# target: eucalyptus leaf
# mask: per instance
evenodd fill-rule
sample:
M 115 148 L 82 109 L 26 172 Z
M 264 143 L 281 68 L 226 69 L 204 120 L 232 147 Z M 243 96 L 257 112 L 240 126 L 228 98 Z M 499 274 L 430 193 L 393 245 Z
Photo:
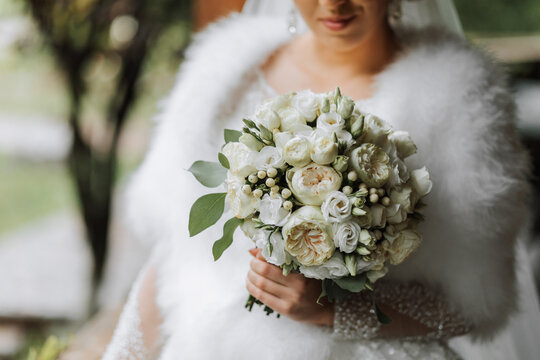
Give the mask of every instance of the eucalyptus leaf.
M 214 242 L 212 249 L 213 257 L 216 262 L 222 255 L 225 250 L 232 244 L 233 240 L 233 235 L 236 229 L 244 220 L 233 217 L 227 221 L 224 225 L 223 230 L 223 236 L 218 240 Z
M 234 142 L 238 142 L 239 140 L 239 138 L 242 134 L 242 132 L 240 131 L 228 129 L 225 129 L 224 132 L 224 137 L 225 143 Z
M 212 193 L 203 196 L 196 200 L 191 208 L 189 218 L 189 230 L 190 236 L 194 236 L 198 234 L 216 223 L 223 214 L 225 202 L 226 193 Z
M 366 277 L 363 273 L 362 275 L 354 277 L 348 277 L 340 279 L 335 279 L 334 282 L 341 288 L 349 291 L 355 293 L 357 293 L 365 289 L 366 279 Z
M 223 166 L 218 163 L 214 162 L 202 161 L 200 160 L 193 163 L 191 167 L 188 169 L 202 185 L 212 188 L 216 187 L 220 185 L 225 181 L 226 177 L 227 170 Z
M 220 163 L 224 168 L 229 169 L 230 169 L 230 165 L 228 159 L 223 153 L 219 152 L 218 155 L 218 159 Z

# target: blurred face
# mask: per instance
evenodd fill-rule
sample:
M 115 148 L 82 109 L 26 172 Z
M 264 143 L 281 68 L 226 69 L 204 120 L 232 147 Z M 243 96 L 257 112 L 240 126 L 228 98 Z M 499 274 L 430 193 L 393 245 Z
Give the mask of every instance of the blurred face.
M 383 30 L 387 20 L 387 8 L 389 0 L 295 0 L 297 8 L 306 23 L 315 36 L 319 40 L 328 46 L 344 50 L 352 48 L 359 44 L 370 32 Z

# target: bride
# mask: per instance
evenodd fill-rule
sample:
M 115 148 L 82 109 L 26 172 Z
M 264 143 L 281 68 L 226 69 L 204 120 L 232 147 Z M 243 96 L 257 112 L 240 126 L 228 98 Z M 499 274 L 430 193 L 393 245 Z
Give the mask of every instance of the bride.
M 164 105 L 148 155 L 132 181 L 127 197 L 133 229 L 145 240 L 157 243 L 151 257 L 134 285 L 104 359 L 283 359 L 456 359 L 460 357 L 448 344 L 448 338 L 466 334 L 477 339 L 487 339 L 504 327 L 517 304 L 514 244 L 525 223 L 528 163 L 518 141 L 514 125 L 514 105 L 500 70 L 486 57 L 453 33 L 461 31 L 450 1 L 428 0 L 426 5 L 403 4 L 398 0 L 295 0 L 295 8 L 286 0 L 266 2 L 267 8 L 256 6 L 264 1 L 247 1 L 247 14 L 234 15 L 211 26 L 194 40 L 171 95 Z M 426 199 L 425 222 L 422 226 L 423 244 L 404 264 L 390 270 L 386 281 L 377 284 L 375 297 L 394 322 L 381 326 L 370 311 L 370 302 L 361 294 L 333 304 L 315 305 L 322 284 L 294 274 L 284 277 L 279 269 L 265 262 L 260 253 L 250 251 L 250 241 L 237 231 L 235 242 L 217 263 L 212 261 L 211 244 L 220 237 L 218 226 L 190 239 L 187 223 L 191 203 L 206 192 L 186 170 L 195 159 L 215 161 L 224 128 L 240 128 L 240 120 L 253 112 L 256 105 L 277 94 L 309 88 L 317 93 L 330 91 L 337 86 L 355 99 L 362 110 L 378 115 L 396 128 L 408 131 L 419 148 L 408 164 L 413 167 L 427 166 L 432 176 L 433 191 Z M 248 312 L 242 307 L 249 292 L 283 315 L 280 319 L 258 311 Z M 438 19 L 451 31 L 425 27 L 415 28 L 406 24 L 420 25 Z M 277 8 L 287 10 L 280 16 L 254 16 Z

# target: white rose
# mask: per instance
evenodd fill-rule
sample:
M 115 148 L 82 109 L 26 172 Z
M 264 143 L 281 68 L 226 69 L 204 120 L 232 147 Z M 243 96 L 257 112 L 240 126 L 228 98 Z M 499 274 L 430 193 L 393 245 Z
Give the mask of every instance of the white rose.
M 364 130 L 362 134 L 362 142 L 366 142 L 375 144 L 379 146 L 383 146 L 387 143 L 389 135 L 393 132 L 391 126 L 381 119 L 371 114 L 367 114 L 364 118 Z
M 283 156 L 285 161 L 292 166 L 297 167 L 301 167 L 305 166 L 311 162 L 311 145 L 310 141 L 306 138 L 297 136 L 290 139 L 283 148 Z
M 245 177 L 257 170 L 253 164 L 253 161 L 257 152 L 253 151 L 244 144 L 237 142 L 229 142 L 223 147 L 222 152 L 227 158 L 229 162 L 230 167 L 229 171 L 236 176 L 245 178 Z
M 254 164 L 257 170 L 265 170 L 269 168 L 282 168 L 285 164 L 281 150 L 275 147 L 271 146 L 265 146 L 255 155 Z
M 305 276 L 309 278 L 313 278 L 321 280 L 328 279 L 337 279 L 349 275 L 349 271 L 346 267 L 342 254 L 336 251 L 333 256 L 328 260 L 324 264 L 316 266 L 300 266 L 299 271 Z
M 255 235 L 260 231 L 257 227 L 257 223 L 255 222 L 253 217 L 248 217 L 250 218 L 245 218 L 240 227 L 242 231 L 248 238 L 253 240 Z
M 269 104 L 265 104 L 257 109 L 255 116 L 256 121 L 271 131 L 280 127 L 281 125 L 281 120 L 278 114 L 271 108 Z
M 421 168 L 411 171 L 411 182 L 414 189 L 418 196 L 422 197 L 426 195 L 431 191 L 432 187 L 432 182 L 430 179 L 430 175 L 425 166 Z
M 322 213 L 325 219 L 330 222 L 342 222 L 348 219 L 351 215 L 352 205 L 348 197 L 343 193 L 339 191 L 334 191 L 329 193 L 324 201 L 321 206 Z
M 255 236 L 254 239 L 257 248 L 262 249 L 262 254 L 266 261 L 276 266 L 280 266 L 287 262 L 287 255 L 285 251 L 285 243 L 283 238 L 280 232 L 274 232 L 268 239 L 269 232 L 260 230 Z M 268 242 L 270 242 L 270 247 L 268 246 Z
M 320 103 L 319 96 L 315 94 L 308 90 L 306 90 L 297 93 L 293 98 L 292 101 L 293 106 L 297 109 L 300 114 L 307 122 L 311 122 L 316 118 L 319 111 L 319 105 Z
M 245 180 L 234 176 L 229 173 L 229 175 L 226 181 L 227 187 L 227 192 L 226 199 L 234 215 L 238 218 L 242 219 L 247 217 L 253 214 L 257 209 L 259 203 L 259 199 L 255 197 L 250 193 L 249 195 L 244 193 L 242 190 L 242 186 L 245 184 Z
M 319 129 L 330 134 L 334 132 L 339 132 L 343 130 L 345 125 L 345 121 L 338 113 L 334 112 L 329 112 L 320 115 L 317 120 L 317 129 Z
M 300 264 L 307 266 L 321 265 L 333 255 L 335 248 L 332 238 L 330 225 L 325 221 L 319 208 L 312 206 L 304 206 L 292 213 L 288 221 L 282 229 L 282 234 L 285 241 L 285 248 L 288 253 L 295 257 Z
M 417 149 L 416 145 L 415 145 L 410 136 L 407 132 L 403 131 L 396 131 L 389 135 L 389 140 L 395 144 L 398 153 L 400 158 L 404 159 L 410 156 L 415 153 L 416 153 Z
M 407 212 L 404 209 L 400 204 L 390 204 L 392 205 L 386 207 L 385 209 L 386 213 L 386 219 L 389 224 L 397 224 L 401 223 L 406 220 L 407 216 Z
M 282 205 L 283 205 L 283 200 L 281 196 L 276 194 L 273 195 L 265 194 L 261 200 L 259 204 L 259 219 L 265 224 L 267 224 L 279 226 L 283 226 L 287 221 L 290 214 L 290 211 L 284 209 Z
M 298 200 L 304 204 L 309 205 L 321 205 L 331 191 L 336 191 L 340 188 L 342 180 L 342 175 L 330 167 L 315 164 L 311 164 L 301 168 L 293 168 L 288 170 L 286 174 L 286 178 L 290 189 Z
M 322 165 L 326 165 L 330 164 L 334 161 L 338 154 L 338 145 L 335 141 L 334 137 L 332 133 L 327 133 L 323 131 L 316 131 L 312 136 L 310 140 L 311 142 L 311 159 L 316 163 Z
M 409 186 L 404 186 L 400 189 L 395 189 L 391 191 L 390 197 L 391 203 L 400 205 L 402 209 L 408 213 L 412 213 L 414 209 L 414 202 L 412 198 L 412 188 Z
M 281 131 L 289 131 L 293 132 L 300 131 L 300 129 L 305 129 L 306 125 L 309 128 L 306 124 L 306 120 L 305 119 L 296 108 L 292 107 L 289 107 L 277 110 L 277 111 L 281 119 Z
M 407 167 L 404 162 L 400 159 L 396 159 L 390 163 L 390 170 L 388 180 L 388 185 L 391 187 L 397 187 L 403 184 L 408 180 L 410 175 Z
M 387 249 L 388 255 L 389 260 L 392 265 L 397 265 L 404 261 L 405 259 L 417 249 L 421 242 L 421 238 L 420 234 L 413 230 L 403 230 L 398 233 L 395 238 L 391 245 L 391 247 Z
M 350 161 L 353 168 L 359 175 L 360 179 L 370 187 L 380 187 L 385 184 L 389 177 L 390 176 L 389 157 L 383 149 L 371 143 L 365 143 L 352 151 L 351 154 Z
M 346 253 L 350 253 L 354 251 L 357 247 L 359 237 L 362 230 L 359 224 L 353 221 L 345 221 L 347 222 L 335 223 L 333 224 L 333 228 L 334 244 L 342 251 Z
M 371 228 L 384 228 L 386 224 L 386 216 L 385 207 L 379 204 L 375 204 L 370 207 L 371 223 Z

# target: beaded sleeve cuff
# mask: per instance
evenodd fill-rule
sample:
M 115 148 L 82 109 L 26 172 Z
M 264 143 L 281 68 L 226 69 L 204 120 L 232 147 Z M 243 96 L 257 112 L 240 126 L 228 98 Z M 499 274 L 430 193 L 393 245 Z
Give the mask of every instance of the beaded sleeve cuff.
M 449 306 L 442 294 L 427 286 L 417 283 L 410 283 L 406 284 L 389 282 L 379 282 L 376 287 L 373 295 L 377 303 L 382 303 L 390 307 L 394 310 L 417 321 L 431 329 L 430 333 L 421 337 L 421 340 L 435 339 L 440 340 L 468 333 L 473 328 L 460 315 L 457 311 Z M 334 333 L 334 337 L 347 340 L 356 339 L 372 339 L 380 337 L 380 325 L 373 309 L 372 294 L 365 291 L 357 294 L 353 294 L 344 300 L 335 302 Z M 420 340 L 419 337 L 403 337 L 410 340 Z

